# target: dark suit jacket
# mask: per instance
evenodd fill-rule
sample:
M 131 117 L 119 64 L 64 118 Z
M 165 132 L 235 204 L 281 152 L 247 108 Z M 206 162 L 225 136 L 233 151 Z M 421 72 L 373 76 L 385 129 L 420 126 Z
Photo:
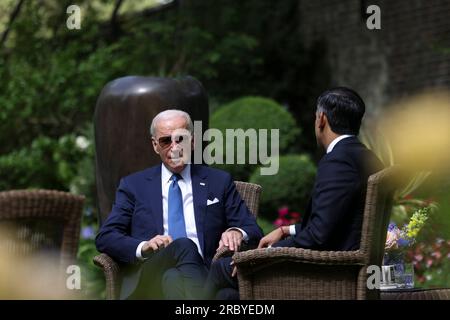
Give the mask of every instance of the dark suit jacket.
M 161 164 L 133 174 L 121 179 L 111 213 L 105 221 L 96 238 L 96 246 L 99 251 L 106 253 L 119 262 L 129 264 L 137 262 L 136 249 L 140 242 L 148 240 L 159 234 L 164 234 L 163 225 L 162 193 L 161 178 Z M 191 173 L 195 220 L 198 238 L 203 253 L 205 264 L 209 266 L 218 246 L 222 234 L 228 227 L 238 227 L 242 229 L 248 234 L 250 243 L 257 243 L 262 236 L 262 232 L 255 220 L 237 191 L 232 177 L 224 171 L 199 165 L 191 165 Z M 207 199 L 213 200 L 218 199 L 218 203 L 207 206 Z
M 338 142 L 330 153 L 323 156 L 318 166 L 318 170 L 311 198 L 301 224 L 296 225 L 296 234 L 293 239 L 298 247 L 320 250 L 355 250 L 359 248 L 368 176 L 382 169 L 383 165 L 377 157 L 354 137 L 348 137 Z

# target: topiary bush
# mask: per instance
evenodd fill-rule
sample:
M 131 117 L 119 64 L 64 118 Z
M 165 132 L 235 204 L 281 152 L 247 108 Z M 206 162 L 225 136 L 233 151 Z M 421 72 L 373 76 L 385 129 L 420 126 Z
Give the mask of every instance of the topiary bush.
M 258 169 L 250 176 L 250 182 L 258 184 L 262 186 L 262 192 L 260 202 L 260 214 L 271 221 L 275 220 L 279 208 L 283 206 L 289 207 L 289 210 L 303 213 L 306 207 L 314 181 L 316 173 L 316 167 L 308 155 L 289 155 L 285 156 L 281 156 L 279 160 L 279 170 L 278 174 L 271 176 L 261 176 Z
M 210 128 L 214 128 L 219 129 L 223 136 L 223 148 L 233 141 L 227 141 L 226 136 L 226 129 L 255 129 L 258 134 L 260 129 L 268 129 L 267 135 L 268 143 L 267 155 L 271 157 L 271 133 L 270 129 L 279 129 L 279 154 L 287 153 L 300 135 L 301 129 L 297 127 L 294 118 L 284 107 L 273 100 L 267 98 L 250 96 L 237 99 L 228 104 L 218 108 L 211 116 L 210 121 Z M 249 138 L 246 138 L 245 149 L 245 164 L 237 164 L 237 144 L 235 138 L 234 157 L 233 164 L 225 164 L 226 160 L 226 153 L 223 154 L 223 160 L 224 164 L 213 164 L 213 166 L 226 170 L 232 174 L 235 180 L 240 180 L 247 181 L 251 173 L 257 167 L 261 164 L 259 157 L 256 157 L 258 164 L 249 164 Z M 256 155 L 260 154 L 257 146 L 256 151 Z M 256 143 L 259 144 L 259 137 Z

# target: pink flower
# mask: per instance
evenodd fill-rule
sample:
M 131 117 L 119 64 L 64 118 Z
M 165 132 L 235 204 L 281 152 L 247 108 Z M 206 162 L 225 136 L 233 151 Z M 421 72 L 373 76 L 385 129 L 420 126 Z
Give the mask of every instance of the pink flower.
M 416 254 L 415 256 L 414 254 L 414 259 L 419 262 L 423 260 L 423 255 L 421 254 Z
M 437 259 L 440 259 L 442 256 L 441 252 L 437 251 L 436 251 L 431 254 L 431 255 Z
M 302 215 L 298 212 L 289 212 L 289 208 L 286 206 L 283 207 L 279 208 L 278 213 L 278 217 L 273 223 L 276 227 L 287 225 L 295 224 L 299 222 Z
M 281 207 L 278 211 L 279 218 L 280 217 L 285 217 L 289 212 L 289 210 L 287 206 L 283 206 L 285 207 Z
M 301 214 L 297 212 L 293 212 L 290 214 L 293 220 L 294 219 L 299 220 L 301 215 L 299 215 Z
M 285 222 L 286 220 L 282 218 L 278 218 L 274 221 L 274 225 L 277 227 L 278 227 L 282 226 L 286 224 Z

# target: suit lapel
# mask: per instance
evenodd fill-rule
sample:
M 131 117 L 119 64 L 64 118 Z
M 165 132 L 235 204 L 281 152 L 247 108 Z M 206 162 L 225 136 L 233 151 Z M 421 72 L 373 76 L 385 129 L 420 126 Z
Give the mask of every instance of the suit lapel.
M 149 174 L 147 177 L 148 183 L 147 189 L 150 193 L 150 201 L 151 209 L 154 221 L 156 226 L 157 226 L 158 234 L 164 234 L 163 223 L 162 195 L 161 174 L 161 166 L 156 166 Z
M 203 255 L 205 255 L 204 248 L 204 219 L 206 212 L 206 206 L 208 190 L 207 173 L 202 166 L 191 164 L 191 171 L 192 187 L 193 195 L 194 211 L 197 233 L 198 238 Z

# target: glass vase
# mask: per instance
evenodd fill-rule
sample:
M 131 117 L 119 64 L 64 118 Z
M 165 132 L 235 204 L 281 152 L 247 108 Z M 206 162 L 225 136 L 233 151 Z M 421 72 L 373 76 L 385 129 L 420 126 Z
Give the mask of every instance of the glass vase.
M 391 272 L 389 279 L 391 283 L 385 283 L 385 287 L 400 289 L 409 289 L 414 288 L 414 267 L 412 263 L 405 261 L 405 252 L 398 250 L 394 250 L 385 252 L 383 263 L 384 268 L 390 270 Z

